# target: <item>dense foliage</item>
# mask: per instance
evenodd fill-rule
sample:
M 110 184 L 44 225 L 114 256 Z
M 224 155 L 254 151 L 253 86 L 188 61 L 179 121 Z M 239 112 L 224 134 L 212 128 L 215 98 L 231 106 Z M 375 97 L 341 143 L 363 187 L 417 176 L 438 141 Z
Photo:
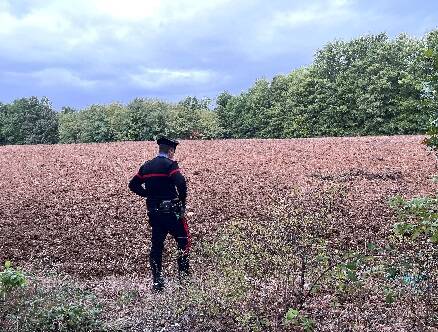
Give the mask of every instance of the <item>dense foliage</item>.
M 107 105 L 93 105 L 81 111 L 76 111 L 70 108 L 64 108 L 59 115 L 59 135 L 61 143 L 96 142 L 104 142 L 132 140 L 136 141 L 151 140 L 162 134 L 180 138 L 192 139 L 197 138 L 212 138 L 219 137 L 221 131 L 218 125 L 215 112 L 208 108 L 209 100 L 199 100 L 194 97 L 188 97 L 176 105 L 158 100 L 152 99 L 136 98 L 126 106 L 119 103 L 114 103 Z
M 4 292 L 0 298 L 0 331 L 43 332 L 64 332 L 75 331 L 79 332 L 104 331 L 100 320 L 101 312 L 101 307 L 94 294 L 78 287 L 64 278 L 62 283 L 54 280 L 48 284 L 43 278 L 38 279 L 31 275 L 25 277 L 23 273 L 12 268 L 10 262 L 6 262 L 4 269 L 0 273 L 0 287 L 7 285 L 7 292 Z
M 94 105 L 78 111 L 65 106 L 59 114 L 54 111 L 47 98 L 39 100 L 35 97 L 23 98 L 8 104 L 0 104 L 0 144 L 12 144 L 102 142 L 129 140 L 152 140 L 162 134 L 184 139 L 241 138 L 289 138 L 296 137 L 424 134 L 437 109 L 436 95 L 438 78 L 437 52 L 438 48 L 438 29 L 419 39 L 401 35 L 391 40 L 386 34 L 368 35 L 348 41 L 332 41 L 317 51 L 313 61 L 309 66 L 297 69 L 286 75 L 278 75 L 271 80 L 259 79 L 249 89 L 237 95 L 224 92 L 218 94 L 214 110 L 209 100 L 189 96 L 177 104 L 149 98 L 137 98 L 126 105 L 115 103 L 104 105 Z
M 288 75 L 275 77 L 271 82 L 260 80 L 246 92 L 234 97 L 224 93 L 219 96 L 217 110 L 221 126 L 228 129 L 226 133 L 228 137 L 248 138 L 253 137 L 290 137 L 335 136 L 411 134 L 424 133 L 436 107 L 433 103 L 428 102 L 434 97 L 430 92 L 429 79 L 430 74 L 436 75 L 436 68 L 430 66 L 430 61 L 424 55 L 427 49 L 436 48 L 438 44 L 435 31 L 427 35 L 425 39 L 418 40 L 402 35 L 391 41 L 386 34 L 364 36 L 347 42 L 337 41 L 330 43 L 316 53 L 313 63 L 306 68 L 296 70 Z
M 57 114 L 53 109 L 49 100 L 46 98 L 39 99 L 35 97 L 18 99 L 11 103 L 6 105 L 0 104 L 0 143 L 15 144 L 29 144 L 54 143 L 58 143 L 58 118 Z

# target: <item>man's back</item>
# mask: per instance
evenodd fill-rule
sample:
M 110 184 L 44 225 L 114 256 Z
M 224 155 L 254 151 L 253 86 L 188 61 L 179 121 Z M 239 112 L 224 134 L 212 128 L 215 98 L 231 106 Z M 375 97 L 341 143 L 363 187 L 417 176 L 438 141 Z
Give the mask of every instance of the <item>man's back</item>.
M 147 197 L 148 201 L 153 202 L 153 201 L 168 200 L 179 198 L 184 205 L 185 203 L 187 192 L 186 182 L 184 177 L 181 173 L 177 162 L 167 158 L 164 156 L 158 156 L 148 161 L 140 167 L 139 171 L 129 184 L 129 188 L 134 192 L 143 197 Z M 145 183 L 145 188 L 141 185 Z

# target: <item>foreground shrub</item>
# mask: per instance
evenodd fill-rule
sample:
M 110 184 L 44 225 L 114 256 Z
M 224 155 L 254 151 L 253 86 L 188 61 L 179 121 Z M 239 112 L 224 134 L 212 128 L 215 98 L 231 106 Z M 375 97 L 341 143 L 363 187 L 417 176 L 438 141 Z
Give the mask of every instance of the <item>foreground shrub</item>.
M 436 309 L 437 272 L 434 268 L 436 260 L 436 246 L 423 231 L 413 239 L 399 232 L 401 219 L 396 215 L 386 225 L 380 222 L 364 224 L 350 222 L 353 212 L 347 186 L 338 185 L 327 188 L 317 188 L 307 191 L 296 191 L 287 196 L 274 198 L 268 209 L 252 219 L 230 219 L 221 224 L 215 236 L 197 244 L 193 256 L 194 276 L 181 285 L 168 274 L 168 285 L 163 294 L 151 294 L 140 284 L 150 281 L 146 279 L 133 279 L 124 283 L 115 277 L 113 285 L 103 280 L 96 281 L 97 295 L 87 290 L 94 287 L 79 287 L 67 279 L 61 280 L 58 275 L 48 283 L 30 278 L 28 286 L 15 288 L 0 303 L 0 331 L 15 331 L 17 326 L 20 331 L 149 331 L 304 331 L 383 330 L 388 327 L 401 330 L 422 331 L 437 325 Z M 433 209 L 423 206 L 431 214 Z
M 384 329 L 389 326 L 404 329 L 420 330 L 434 326 L 437 322 L 434 313 L 434 300 L 431 294 L 437 278 L 436 273 L 432 271 L 435 256 L 426 256 L 427 247 L 426 243 L 413 243 L 409 246 L 400 240 L 390 224 L 376 232 L 371 225 L 359 225 L 350 223 L 351 213 L 347 188 L 340 186 L 308 192 L 297 192 L 276 201 L 269 213 L 256 220 L 230 220 L 221 229 L 215 240 L 203 243 L 199 255 L 204 257 L 201 263 L 204 269 L 189 283 L 184 301 L 180 305 L 175 320 L 192 331 L 214 330 L 221 331 L 278 331 L 301 330 L 307 331 L 362 330 Z M 423 273 L 419 266 L 428 269 L 427 279 L 422 279 Z M 409 247 L 410 253 L 417 252 L 417 260 L 406 252 Z M 423 261 L 418 261 L 418 256 L 422 256 Z
M 61 304 L 61 305 L 48 308 L 44 311 L 38 313 L 38 319 L 32 329 L 44 331 L 84 331 L 101 330 L 99 322 L 97 320 L 99 310 L 94 308 L 90 309 L 79 304 Z
M 0 301 L 0 331 L 12 331 L 91 331 L 103 331 L 103 325 L 99 318 L 101 313 L 101 306 L 97 303 L 97 299 L 93 294 L 76 287 L 69 285 L 66 281 L 54 280 L 47 284 L 44 284 L 44 279 L 38 279 L 32 278 L 26 287 L 17 288 L 11 289 Z
M 12 268 L 12 264 L 10 261 L 6 261 L 4 265 L 4 270 L 0 274 L 0 294 L 4 297 L 10 292 L 14 289 L 22 287 L 26 284 L 26 278 L 24 274 L 20 271 Z
M 407 199 L 397 196 L 391 199 L 390 204 L 396 212 L 399 220 L 394 226 L 393 250 L 394 255 L 387 269 L 387 278 L 398 284 L 398 287 L 391 287 L 393 293 L 402 291 L 412 293 L 424 303 L 426 311 L 421 314 L 417 313 L 418 309 L 411 304 L 411 309 L 420 319 L 421 325 L 438 324 L 438 316 L 437 312 L 438 306 L 438 270 L 437 266 L 438 256 L 438 197 L 418 197 Z

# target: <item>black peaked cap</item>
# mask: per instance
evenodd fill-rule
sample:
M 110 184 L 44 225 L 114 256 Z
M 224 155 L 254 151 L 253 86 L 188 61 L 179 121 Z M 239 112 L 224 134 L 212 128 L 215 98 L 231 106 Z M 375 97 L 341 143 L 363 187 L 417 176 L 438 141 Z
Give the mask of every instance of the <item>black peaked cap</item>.
M 160 145 L 166 145 L 171 147 L 175 149 L 179 143 L 178 141 L 169 139 L 165 137 L 159 137 L 161 138 L 157 139 L 157 144 Z

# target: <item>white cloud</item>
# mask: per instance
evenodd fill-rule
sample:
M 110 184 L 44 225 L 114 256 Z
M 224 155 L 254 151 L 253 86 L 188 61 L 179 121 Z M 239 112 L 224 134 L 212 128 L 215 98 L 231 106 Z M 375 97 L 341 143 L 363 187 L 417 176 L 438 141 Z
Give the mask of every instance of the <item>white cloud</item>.
M 63 68 L 48 68 L 36 72 L 31 75 L 36 79 L 40 81 L 42 86 L 53 86 L 64 85 L 85 88 L 93 88 L 98 84 L 98 80 L 91 80 L 83 78 L 79 74 Z
M 289 53 L 311 44 L 312 48 L 315 43 L 314 37 L 319 35 L 314 33 L 322 28 L 328 31 L 335 27 L 351 21 L 358 15 L 353 6 L 353 2 L 348 0 L 321 0 L 301 3 L 286 10 L 280 9 L 275 10 L 265 19 L 261 20 L 255 28 L 254 36 L 241 41 L 245 46 L 246 56 L 255 61 L 271 56 L 284 53 Z
M 311 4 L 304 8 L 288 11 L 276 12 L 272 18 L 271 29 L 286 28 L 293 28 L 309 24 L 319 26 L 332 23 L 339 23 L 340 20 L 348 19 L 352 19 L 355 15 L 351 7 L 351 2 L 346 0 L 334 0 L 325 2 Z
M 158 91 L 162 88 L 189 89 L 206 85 L 223 84 L 232 81 L 230 73 L 238 67 L 244 67 L 244 60 L 263 59 L 279 52 L 278 36 L 282 36 L 293 26 L 312 24 L 330 9 L 333 13 L 342 11 L 349 4 L 343 0 L 323 0 L 325 5 L 299 5 L 298 11 L 285 10 L 279 11 L 279 7 L 293 8 L 297 5 L 283 3 L 269 4 L 261 0 L 242 0 L 236 3 L 229 0 L 122 0 L 78 0 L 74 1 L 48 0 L 23 0 L 19 8 L 14 1 L 0 0 L 0 61 L 13 64 L 19 73 L 24 66 L 29 69 L 27 74 L 16 74 L 18 80 L 25 76 L 40 87 L 60 86 L 99 90 L 96 88 L 111 85 L 118 88 L 149 89 Z M 282 43 L 282 47 L 290 49 L 289 43 Z
M 88 0 L 83 5 L 89 10 L 95 11 L 101 15 L 111 18 L 123 21 L 131 21 L 135 22 L 148 20 L 151 23 L 156 23 L 160 24 L 165 23 L 190 20 L 200 15 L 208 15 L 212 13 L 214 9 L 225 5 L 231 3 L 231 0 L 211 0 L 207 1 L 199 0 L 187 0 L 183 1 L 165 0 L 126 0 L 122 1 L 118 0 Z
M 18 28 L 35 28 L 62 33 L 68 28 L 80 29 L 85 25 L 96 24 L 114 27 L 119 26 L 162 27 L 167 24 L 175 24 L 179 22 L 188 21 L 198 18 L 209 16 L 214 16 L 216 9 L 226 6 L 232 0 L 212 0 L 208 1 L 198 0 L 175 1 L 171 0 L 84 0 L 69 1 L 49 0 L 32 3 L 22 15 L 16 16 L 12 14 L 13 1 L 0 0 L 0 14 L 12 22 L 7 31 L 11 32 Z
M 4 37 L 10 36 L 17 32 L 24 30 L 28 32 L 28 38 L 31 39 L 40 32 L 62 34 L 66 29 L 70 27 L 70 22 L 61 15 L 57 15 L 45 9 L 37 9 L 33 10 L 29 13 L 22 16 L 17 16 L 12 13 L 10 6 L 2 7 L 0 4 L 0 17 L 1 21 L 0 30 Z
M 9 11 L 10 9 L 10 5 L 8 1 L 6 0 L 0 0 L 0 12 L 2 12 Z
M 13 31 L 17 26 L 17 21 L 15 17 L 14 17 L 6 11 L 1 10 L 3 11 L 0 11 L 0 23 L 1 21 L 0 28 L 0 35 L 5 34 L 7 34 Z
M 141 0 L 126 0 L 122 1 L 118 0 L 96 0 L 92 1 L 89 1 L 86 3 L 90 4 L 97 13 L 119 20 L 124 21 L 136 21 L 143 20 L 147 18 L 151 18 L 155 16 L 159 13 L 160 7 L 162 5 L 161 1 Z
M 181 30 L 190 29 L 190 33 L 181 34 L 177 42 L 203 32 L 203 26 L 198 26 L 198 22 L 205 22 L 208 16 L 214 17 L 217 9 L 231 3 L 231 0 L 212 0 L 208 1 L 192 0 L 184 1 L 162 0 L 86 0 L 66 1 L 52 0 L 32 2 L 18 15 L 11 10 L 13 1 L 0 0 L 0 50 L 4 57 L 27 63 L 34 61 L 40 61 L 48 58 L 57 60 L 83 57 L 89 60 L 99 61 L 100 54 L 104 49 L 107 62 L 113 60 L 109 53 L 116 57 L 125 51 L 129 58 L 134 54 L 142 53 L 143 57 L 160 52 L 156 45 L 164 39 L 182 32 Z
M 1 58 L 20 62 L 29 63 L 44 61 L 57 60 L 61 58 L 66 58 L 71 50 L 79 44 L 89 44 L 96 41 L 98 37 L 89 27 L 76 24 L 74 20 L 61 12 L 53 11 L 48 8 L 35 8 L 20 16 L 16 16 L 8 11 L 0 11 L 0 41 Z
M 27 72 L 6 72 L 2 73 L 2 81 L 30 81 L 33 83 L 45 88 L 68 86 L 72 87 L 88 89 L 96 87 L 100 82 L 96 80 L 85 79 L 73 71 L 62 68 L 47 68 L 45 69 Z
M 158 88 L 166 86 L 181 85 L 188 84 L 192 85 L 197 84 L 206 84 L 216 77 L 216 73 L 205 70 L 180 70 L 160 69 L 146 68 L 142 67 L 139 73 L 129 75 L 131 82 L 136 86 L 149 89 Z

